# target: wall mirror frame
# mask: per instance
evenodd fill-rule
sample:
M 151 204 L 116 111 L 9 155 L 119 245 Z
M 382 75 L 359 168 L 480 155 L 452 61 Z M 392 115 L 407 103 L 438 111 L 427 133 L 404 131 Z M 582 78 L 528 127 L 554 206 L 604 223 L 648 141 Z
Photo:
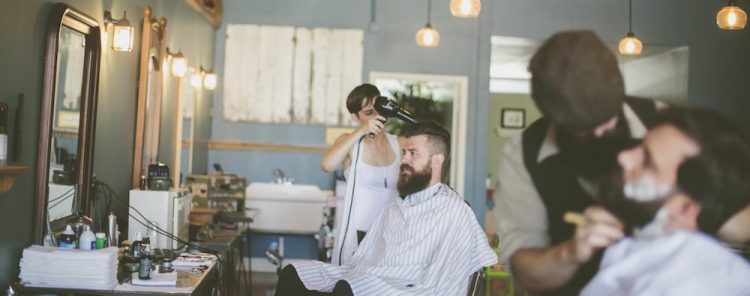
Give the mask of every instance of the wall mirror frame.
M 140 183 L 140 176 L 147 174 L 148 165 L 155 162 L 158 157 L 162 99 L 163 95 L 164 75 L 168 75 L 164 66 L 167 54 L 166 43 L 166 30 L 167 20 L 163 17 L 157 20 L 152 17 L 152 9 L 147 6 L 144 10 L 140 62 L 138 95 L 137 102 L 132 181 L 132 188 L 138 188 Z
M 89 213 L 92 190 L 93 158 L 99 71 L 101 51 L 100 28 L 96 20 L 62 3 L 57 3 L 51 8 L 45 38 L 45 46 L 43 86 L 40 115 L 40 126 L 35 187 L 36 203 L 33 232 L 33 238 L 37 244 L 41 244 L 46 231 L 59 231 L 69 222 Z M 59 217 L 52 217 L 49 209 L 53 201 L 71 199 L 70 213 L 64 212 Z M 66 181 L 56 180 L 53 185 L 50 170 L 67 156 Z M 54 185 L 66 183 L 71 189 L 63 195 L 50 197 L 54 192 Z M 64 154 L 59 146 L 64 142 L 68 143 L 69 148 Z M 55 171 L 55 178 L 59 177 Z

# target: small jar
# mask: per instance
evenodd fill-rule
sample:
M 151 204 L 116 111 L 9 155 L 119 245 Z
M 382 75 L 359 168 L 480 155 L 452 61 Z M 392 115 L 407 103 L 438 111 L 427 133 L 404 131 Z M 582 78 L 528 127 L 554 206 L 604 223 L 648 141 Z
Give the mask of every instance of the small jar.
M 148 256 L 142 256 L 141 259 L 140 263 L 139 274 L 138 273 L 139 279 L 143 280 L 150 279 L 150 274 L 152 266 L 152 261 L 150 257 Z
M 95 234 L 95 243 L 96 249 L 102 249 L 106 247 L 106 234 L 102 232 L 99 232 Z

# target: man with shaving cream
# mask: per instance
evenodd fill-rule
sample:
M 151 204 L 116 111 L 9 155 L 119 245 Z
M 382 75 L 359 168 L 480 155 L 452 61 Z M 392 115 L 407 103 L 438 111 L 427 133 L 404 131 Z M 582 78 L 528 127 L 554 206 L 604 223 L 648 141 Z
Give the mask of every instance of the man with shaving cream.
M 747 243 L 750 239 L 750 182 L 746 181 L 750 173 L 750 138 L 747 133 L 716 113 L 707 110 L 674 108 L 661 113 L 654 128 L 649 131 L 641 144 L 621 152 L 617 158 L 622 172 L 602 186 L 600 197 L 607 209 L 619 218 L 629 236 L 608 247 L 604 254 L 598 273 L 582 291 L 583 295 L 750 295 L 750 263 L 718 242 L 714 236 L 733 243 Z
M 498 171 L 495 195 L 496 209 L 503 261 L 511 267 L 514 277 L 523 290 L 546 295 L 578 295 L 581 289 L 595 274 L 603 248 L 622 237 L 622 227 L 617 219 L 601 208 L 591 207 L 599 203 L 596 193 L 597 184 L 615 168 L 617 153 L 645 135 L 661 105 L 649 100 L 634 98 L 625 95 L 623 80 L 615 54 L 592 31 L 568 31 L 555 34 L 546 41 L 532 57 L 529 66 L 531 76 L 531 96 L 544 117 L 534 122 L 521 134 L 510 139 L 503 151 Z M 577 227 L 563 221 L 564 214 L 570 211 L 581 212 L 594 223 L 586 227 Z

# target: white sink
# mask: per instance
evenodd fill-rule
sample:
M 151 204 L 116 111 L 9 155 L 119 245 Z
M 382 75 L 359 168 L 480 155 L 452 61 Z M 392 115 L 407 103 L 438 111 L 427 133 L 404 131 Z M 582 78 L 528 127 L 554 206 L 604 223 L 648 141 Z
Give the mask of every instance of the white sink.
M 322 201 L 324 202 L 331 193 L 330 191 L 322 191 L 319 187 L 314 185 L 290 184 L 265 183 L 253 182 L 246 187 L 246 198 L 251 199 L 272 200 L 277 201 L 281 200 L 298 201 L 309 201 L 313 202 Z
M 332 191 L 322 190 L 316 185 L 308 185 L 265 183 L 253 182 L 246 187 L 246 213 L 254 219 L 250 226 L 252 230 L 260 232 L 275 233 L 313 234 L 318 232 L 320 226 L 323 222 L 323 213 L 328 197 L 332 195 Z

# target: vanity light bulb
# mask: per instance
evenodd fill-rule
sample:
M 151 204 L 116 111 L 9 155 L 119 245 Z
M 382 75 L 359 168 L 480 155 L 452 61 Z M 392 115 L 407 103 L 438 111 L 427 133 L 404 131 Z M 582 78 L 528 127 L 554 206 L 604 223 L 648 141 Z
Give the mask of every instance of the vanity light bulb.
M 186 74 L 187 70 L 187 62 L 186 58 L 179 56 L 174 56 L 172 59 L 172 71 L 173 75 L 178 77 L 182 77 Z
M 213 90 L 216 88 L 217 84 L 217 75 L 214 73 L 206 73 L 203 79 L 203 86 L 208 90 Z
M 129 52 L 132 50 L 133 42 L 133 37 L 134 31 L 132 27 L 128 26 L 114 26 L 113 33 L 113 42 L 112 46 L 114 50 L 119 51 L 124 51 Z
M 193 73 L 190 78 L 191 86 L 196 89 L 200 89 L 202 86 L 202 78 L 200 73 Z

